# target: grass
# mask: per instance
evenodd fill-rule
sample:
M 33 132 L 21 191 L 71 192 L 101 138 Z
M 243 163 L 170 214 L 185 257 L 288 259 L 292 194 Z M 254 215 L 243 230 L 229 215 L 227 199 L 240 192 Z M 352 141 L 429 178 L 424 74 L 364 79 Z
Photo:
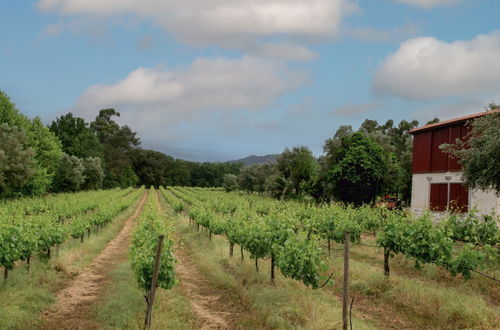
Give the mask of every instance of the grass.
M 269 277 L 270 269 L 270 261 L 259 260 L 260 272 L 256 273 L 254 261 L 249 259 L 249 255 L 245 252 L 245 259 L 241 262 L 239 247 L 235 247 L 234 257 L 230 258 L 228 254 L 228 244 L 226 238 L 214 235 L 209 242 L 207 233 L 203 230 L 197 231 L 194 226 L 189 226 L 186 217 L 175 215 L 170 208 L 170 217 L 177 220 L 175 226 L 181 237 L 181 244 L 199 270 L 206 276 L 211 285 L 239 297 L 242 304 L 248 304 L 249 309 L 247 314 L 241 316 L 239 326 L 244 329 L 336 329 L 341 328 L 341 302 L 339 298 L 323 290 L 313 290 L 294 280 L 287 279 L 278 273 L 276 279 L 276 286 L 271 285 Z M 373 329 L 377 327 L 362 313 L 353 310 L 353 329 Z M 166 202 L 161 199 L 162 205 Z
M 133 214 L 140 200 L 141 195 L 136 202 L 129 208 L 117 217 L 97 234 L 92 235 L 81 244 L 79 240 L 73 239 L 69 240 L 60 246 L 58 257 L 54 257 L 49 261 L 42 258 L 32 258 L 29 274 L 25 264 L 21 264 L 9 273 L 9 279 L 0 285 L 0 329 L 27 329 L 34 328 L 41 322 L 41 311 L 50 308 L 55 301 L 55 295 L 70 279 L 74 277 L 87 265 L 93 260 L 106 245 L 110 241 L 118 234 L 127 218 Z
M 460 277 L 453 277 L 439 267 L 432 265 L 423 265 L 421 269 L 416 269 L 412 260 L 399 256 L 391 260 L 391 275 L 389 279 L 383 277 L 381 250 L 368 247 L 357 246 L 352 249 L 350 264 L 351 268 L 351 292 L 360 298 L 361 303 L 358 307 L 385 322 L 397 320 L 406 325 L 418 328 L 449 329 L 462 329 L 466 328 L 493 329 L 499 328 L 500 320 L 500 309 L 497 302 L 500 285 L 487 279 L 476 277 L 470 281 L 466 281 Z M 334 256 L 331 260 L 331 269 L 341 269 L 342 259 Z M 341 292 L 339 286 L 329 290 L 340 296 Z M 341 281 L 341 273 L 335 275 L 337 281 Z
M 98 320 L 102 329 L 142 329 L 146 306 L 144 298 L 144 293 L 138 286 L 128 260 L 123 260 L 110 275 L 110 285 L 100 299 L 93 307 L 91 312 L 93 317 Z M 195 319 L 192 313 L 190 303 L 188 299 L 182 295 L 177 287 L 171 290 L 157 289 L 153 312 L 153 324 L 152 329 L 187 329 L 195 329 Z
M 463 329 L 467 328 L 482 329 L 500 329 L 500 309 L 498 305 L 498 284 L 482 278 L 465 281 L 459 277 L 453 278 L 437 266 L 427 265 L 420 270 L 415 269 L 413 261 L 399 257 L 391 260 L 392 270 L 390 279 L 383 278 L 382 257 L 378 250 L 362 247 L 355 247 L 351 260 L 351 295 L 356 297 L 353 315 L 355 328 L 402 328 Z M 187 220 L 179 216 L 177 227 L 182 234 L 183 241 L 197 266 L 216 283 L 223 287 L 228 287 L 239 292 L 249 301 L 256 312 L 258 324 L 265 324 L 268 328 L 285 329 L 328 329 L 341 327 L 339 321 L 341 313 L 340 301 L 342 277 L 342 258 L 333 257 L 329 268 L 335 271 L 334 284 L 320 290 L 310 290 L 296 282 L 279 276 L 276 288 L 269 285 L 269 261 L 260 261 L 260 273 L 255 272 L 253 261 L 249 261 L 246 253 L 244 262 L 239 261 L 239 248 L 235 246 L 235 257 L 228 258 L 228 241 L 222 237 L 215 237 L 209 242 L 204 231 L 197 232 L 195 228 L 187 224 Z
M 145 292 L 138 287 L 135 276 L 131 268 L 129 259 L 125 257 L 109 275 L 108 279 L 110 284 L 93 307 L 91 311 L 91 316 L 99 322 L 100 326 L 104 329 L 142 329 L 146 307 L 144 296 Z M 153 309 L 153 324 L 152 329 L 192 329 L 196 328 L 196 320 L 192 313 L 190 301 L 183 295 L 178 287 L 175 287 L 171 290 L 157 289 Z

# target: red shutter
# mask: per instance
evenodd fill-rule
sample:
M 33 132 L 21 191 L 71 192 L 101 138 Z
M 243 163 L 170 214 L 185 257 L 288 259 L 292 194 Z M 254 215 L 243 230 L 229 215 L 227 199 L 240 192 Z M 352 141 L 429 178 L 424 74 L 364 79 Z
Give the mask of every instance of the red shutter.
M 451 144 L 455 144 L 456 139 L 461 139 L 461 135 L 462 127 L 460 126 L 453 126 L 451 127 L 450 128 L 450 136 L 449 143 Z M 448 170 L 451 171 L 459 171 L 461 168 L 458 162 L 458 159 L 453 157 L 449 156 L 448 165 Z
M 421 173 L 430 172 L 431 141 L 432 135 L 431 131 L 421 133 L 414 135 L 413 148 L 413 173 Z
M 431 184 L 430 195 L 430 210 L 433 211 L 445 211 L 447 207 L 448 203 L 447 204 L 448 196 L 448 184 L 444 183 L 441 183 L 437 184 Z
M 442 152 L 439 148 L 439 146 L 445 143 L 448 143 L 449 137 L 449 127 L 442 128 L 432 131 L 431 157 L 431 171 L 434 172 L 447 171 L 448 167 L 448 155 Z
M 450 195 L 449 208 L 457 212 L 463 213 L 468 211 L 468 191 L 467 187 L 462 184 L 458 183 L 450 183 Z

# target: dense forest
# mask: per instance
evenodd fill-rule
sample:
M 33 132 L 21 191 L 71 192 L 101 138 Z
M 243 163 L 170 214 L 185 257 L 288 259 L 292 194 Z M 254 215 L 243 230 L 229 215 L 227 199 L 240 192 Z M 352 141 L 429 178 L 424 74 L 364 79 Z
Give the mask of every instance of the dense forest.
M 409 201 L 411 192 L 411 173 L 412 137 L 408 132 L 419 125 L 418 120 L 380 123 L 367 118 L 356 131 L 352 126 L 343 125 L 323 144 L 324 154 L 317 159 L 305 145 L 283 150 L 276 161 L 246 166 L 240 163 L 226 162 L 209 162 L 199 163 L 177 159 L 158 151 L 143 149 L 139 137 L 128 125 L 120 126 L 115 120 L 121 114 L 114 109 L 102 109 L 91 123 L 70 113 L 60 116 L 46 127 L 39 118 L 30 119 L 19 111 L 6 94 L 0 91 L 0 138 L 2 147 L 0 151 L 0 196 L 4 198 L 66 191 L 135 186 L 178 186 L 223 187 L 228 191 L 241 189 L 246 191 L 264 193 L 277 198 L 311 198 L 317 201 L 340 200 L 358 205 L 371 202 L 380 194 L 397 194 L 405 201 Z M 427 124 L 440 121 L 436 117 Z

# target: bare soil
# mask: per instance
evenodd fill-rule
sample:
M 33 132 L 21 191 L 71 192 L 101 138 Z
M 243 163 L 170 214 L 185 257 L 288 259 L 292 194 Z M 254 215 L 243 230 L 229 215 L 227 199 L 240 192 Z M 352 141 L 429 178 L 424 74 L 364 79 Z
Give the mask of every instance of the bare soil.
M 240 298 L 238 294 L 229 289 L 216 287 L 198 268 L 191 260 L 191 257 L 183 244 L 180 243 L 182 239 L 178 233 L 175 238 L 175 255 L 177 259 L 176 270 L 176 274 L 179 280 L 179 286 L 184 295 L 190 300 L 193 311 L 198 320 L 199 329 L 243 329 L 241 322 L 243 318 L 248 318 L 252 312 L 246 306 L 247 304 Z
M 147 196 L 147 191 L 143 197 L 133 215 L 127 219 L 120 233 L 111 241 L 106 246 L 100 254 L 94 259 L 92 263 L 88 266 L 63 289 L 58 293 L 53 311 L 48 311 L 44 313 L 44 322 L 40 329 L 70 329 L 74 330 L 81 329 L 99 329 L 99 324 L 94 320 L 90 319 L 89 314 L 90 307 L 104 290 L 109 281 L 108 274 L 117 264 L 121 260 L 127 256 L 130 237 L 135 223 L 135 219 L 139 216 L 144 206 Z

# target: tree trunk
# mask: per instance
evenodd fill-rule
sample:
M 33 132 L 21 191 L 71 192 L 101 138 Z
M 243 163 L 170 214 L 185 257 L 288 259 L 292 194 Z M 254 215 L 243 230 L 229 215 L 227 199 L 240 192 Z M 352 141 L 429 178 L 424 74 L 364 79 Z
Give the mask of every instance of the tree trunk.
M 91 229 L 89 228 L 87 228 L 87 232 L 88 236 L 86 237 L 90 237 L 90 233 Z
M 245 260 L 244 259 L 244 255 L 243 248 L 240 244 L 241 257 L 241 261 Z
M 51 249 L 49 246 L 47 250 L 47 256 L 49 260 L 51 257 Z
M 256 271 L 259 272 L 258 260 L 257 256 L 255 259 L 255 263 Z
M 388 249 L 386 248 L 384 248 L 384 275 L 387 277 L 389 277 L 390 274 L 389 261 L 390 254 Z
M 230 242 L 229 249 L 229 256 L 232 257 L 233 257 L 234 245 L 234 243 L 232 242 Z
M 31 257 L 29 254 L 27 257 L 27 270 L 28 274 L 30 270 L 30 261 Z
M 331 257 L 331 241 L 332 240 L 328 239 L 328 256 Z
M 4 280 L 5 282 L 8 278 L 8 273 L 9 271 L 7 267 L 4 267 Z
M 209 229 L 209 241 L 211 241 L 212 237 L 212 233 Z
M 84 241 L 84 235 L 81 235 L 80 240 L 81 243 L 85 242 Z

